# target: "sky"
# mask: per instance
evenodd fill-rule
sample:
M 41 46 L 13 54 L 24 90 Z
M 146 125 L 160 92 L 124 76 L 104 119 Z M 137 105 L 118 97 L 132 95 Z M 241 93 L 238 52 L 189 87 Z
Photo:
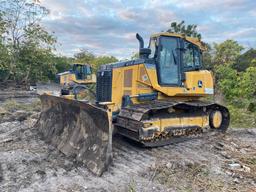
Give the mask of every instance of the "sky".
M 209 43 L 215 42 L 219 43 L 227 39 L 233 39 L 237 41 L 247 48 L 256 48 L 256 0 L 111 0 L 41 0 L 42 5 L 49 9 L 50 13 L 43 21 L 44 25 L 49 31 L 54 32 L 58 40 L 57 50 L 60 54 L 71 56 L 83 49 L 85 49 L 97 55 L 112 55 L 120 59 L 128 58 L 138 50 L 138 43 L 135 37 L 137 32 L 143 36 L 146 45 L 151 34 L 167 30 L 171 22 L 175 21 L 179 22 L 183 20 L 188 24 L 194 24 L 198 25 L 198 30 L 202 35 L 202 40 Z

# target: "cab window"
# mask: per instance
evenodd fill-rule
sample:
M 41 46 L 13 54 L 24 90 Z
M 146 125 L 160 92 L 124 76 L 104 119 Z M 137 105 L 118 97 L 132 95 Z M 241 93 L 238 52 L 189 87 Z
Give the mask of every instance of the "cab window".
M 186 41 L 184 45 L 185 51 L 183 52 L 183 56 L 184 68 L 190 68 L 194 69 L 193 68 L 201 66 L 201 56 L 199 48 L 191 43 L 190 43 Z
M 156 45 L 157 47 L 156 42 L 156 38 L 151 38 L 150 42 L 149 47 L 151 50 L 151 55 L 150 53 L 149 58 L 154 58 L 156 53 Z
M 91 68 L 88 64 L 86 67 L 86 72 L 84 72 L 88 75 L 91 75 L 92 71 L 91 73 Z

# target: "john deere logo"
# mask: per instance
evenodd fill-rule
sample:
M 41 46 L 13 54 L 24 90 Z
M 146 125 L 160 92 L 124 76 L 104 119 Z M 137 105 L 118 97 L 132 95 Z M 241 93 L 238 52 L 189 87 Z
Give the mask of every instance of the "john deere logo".
M 198 87 L 201 88 L 202 88 L 203 84 L 203 83 L 200 79 L 198 82 Z

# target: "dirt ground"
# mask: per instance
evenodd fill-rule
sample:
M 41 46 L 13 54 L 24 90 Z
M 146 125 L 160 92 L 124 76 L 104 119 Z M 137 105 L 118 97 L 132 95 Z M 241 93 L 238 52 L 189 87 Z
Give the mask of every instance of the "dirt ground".
M 33 126 L 39 116 L 38 108 L 34 107 L 28 110 L 17 110 L 3 111 L 4 101 L 1 101 L 0 112 L 0 191 L 96 191 L 127 191 L 131 192 L 140 191 L 151 192 L 160 191 L 245 191 L 252 192 L 256 191 L 256 128 L 246 129 L 234 129 L 230 128 L 226 134 L 222 134 L 210 131 L 195 139 L 173 145 L 150 149 L 141 148 L 134 143 L 120 136 L 115 136 L 113 143 L 113 162 L 108 171 L 101 177 L 95 176 L 82 165 L 68 158 L 59 152 L 53 147 L 47 144 L 39 138 L 37 129 Z M 35 98 L 21 102 L 34 102 Z

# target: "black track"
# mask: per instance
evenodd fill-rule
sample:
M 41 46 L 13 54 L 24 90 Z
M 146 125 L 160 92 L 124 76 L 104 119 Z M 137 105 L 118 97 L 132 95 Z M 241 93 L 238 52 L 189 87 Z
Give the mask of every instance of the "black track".
M 182 110 L 185 112 L 178 115 L 185 116 L 192 116 L 198 113 L 204 115 L 209 115 L 213 111 L 217 110 L 222 113 L 223 121 L 220 128 L 214 130 L 225 132 L 227 129 L 229 124 L 230 118 L 229 113 L 227 108 L 218 104 L 214 103 L 210 103 L 199 101 L 182 102 L 170 101 L 161 101 L 157 100 L 149 103 L 133 105 L 122 109 L 117 118 L 117 120 L 114 124 L 117 128 L 117 132 L 122 135 L 135 141 L 140 143 L 146 147 L 155 147 L 167 145 L 185 141 L 196 137 L 194 136 L 202 133 L 202 128 L 195 130 L 190 136 L 189 134 L 182 136 L 175 136 L 170 133 L 168 137 L 153 138 L 152 140 L 146 141 L 140 139 L 140 131 L 142 124 L 143 119 L 150 119 L 150 116 L 162 112 L 171 107 Z M 214 129 L 211 120 L 209 121 L 210 128 Z M 187 127 L 188 129 L 191 127 Z

